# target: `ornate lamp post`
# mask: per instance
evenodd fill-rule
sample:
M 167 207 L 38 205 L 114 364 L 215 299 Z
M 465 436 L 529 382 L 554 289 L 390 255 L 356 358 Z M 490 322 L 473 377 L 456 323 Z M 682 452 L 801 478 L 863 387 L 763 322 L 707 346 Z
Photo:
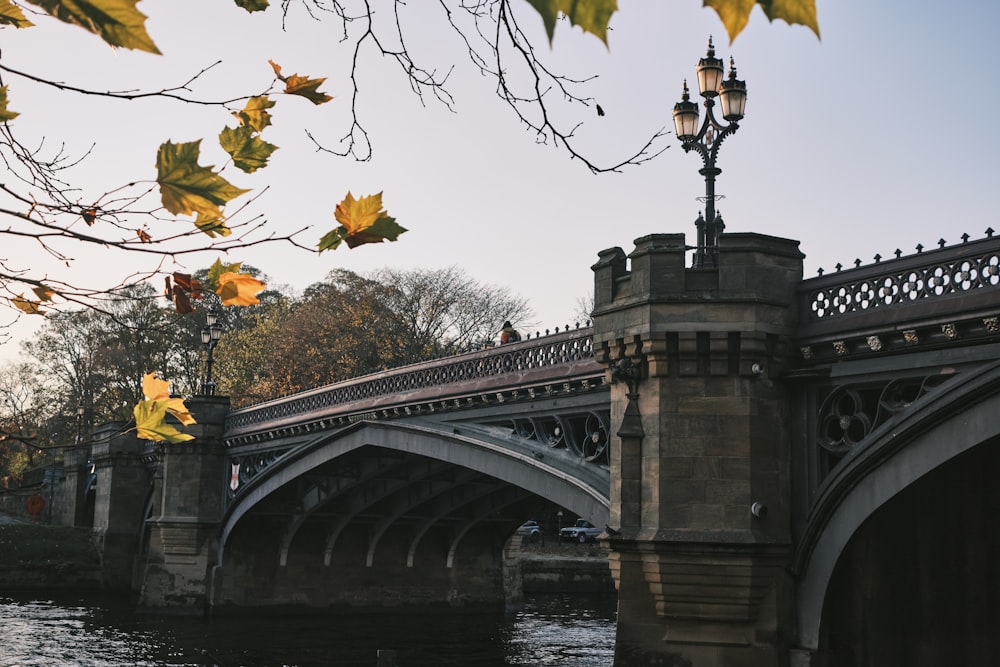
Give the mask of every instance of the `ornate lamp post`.
M 729 77 L 723 80 L 723 61 L 715 57 L 715 49 L 709 38 L 707 57 L 700 59 L 697 69 L 699 91 L 706 109 L 706 116 L 698 130 L 699 112 L 697 103 L 690 100 L 687 81 L 684 81 L 682 100 L 674 105 L 673 114 L 676 134 L 685 152 L 696 151 L 701 155 L 704 165 L 699 171 L 705 178 L 706 187 L 704 219 L 700 215 L 696 222 L 698 238 L 694 262 L 695 267 L 712 267 L 718 265 L 717 241 L 724 227 L 721 217 L 715 212 L 715 179 L 722 171 L 716 167 L 717 154 L 723 140 L 738 129 L 738 121 L 744 117 L 747 94 L 745 81 L 736 80 L 736 67 L 731 57 Z M 720 98 L 723 119 L 729 122 L 724 125 L 715 119 L 713 111 L 716 96 Z
M 206 316 L 206 322 L 207 326 L 201 330 L 201 340 L 207 351 L 206 364 L 206 373 L 202 385 L 202 395 L 210 396 L 215 394 L 215 384 L 212 378 L 213 358 L 213 353 L 214 349 L 221 337 L 222 329 L 216 325 L 218 318 L 218 311 L 214 305 L 208 309 Z
M 77 431 L 75 444 L 81 444 L 83 441 L 83 436 L 84 418 L 86 410 L 82 402 L 78 404 L 76 411 L 76 419 Z

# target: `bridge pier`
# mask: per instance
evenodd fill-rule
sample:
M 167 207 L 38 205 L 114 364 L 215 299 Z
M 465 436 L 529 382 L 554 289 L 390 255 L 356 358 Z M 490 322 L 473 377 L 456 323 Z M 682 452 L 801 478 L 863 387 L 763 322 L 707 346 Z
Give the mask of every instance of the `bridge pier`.
M 183 613 L 201 613 L 207 611 L 211 599 L 212 573 L 218 546 L 218 532 L 223 510 L 224 476 L 224 450 L 221 439 L 225 417 L 229 409 L 229 397 L 199 396 L 185 401 L 197 422 L 184 430 L 195 436 L 194 440 L 178 444 L 161 444 L 158 453 L 158 472 L 155 487 L 148 548 L 139 597 L 139 607 Z
M 131 584 L 136 552 L 136 536 L 141 533 L 143 519 L 142 510 L 148 485 L 148 471 L 142 459 L 143 443 L 135 437 L 135 431 L 123 432 L 123 423 L 112 422 L 100 426 L 95 433 L 91 453 L 96 469 L 96 488 L 93 532 L 102 563 L 102 585 L 107 589 L 128 590 Z
M 93 526 L 93 506 L 87 507 L 88 459 L 90 455 L 90 447 L 83 445 L 75 445 L 64 450 L 63 459 L 63 477 L 61 495 L 61 500 L 58 504 L 59 510 L 59 517 L 57 524 L 69 526 Z
M 790 518 L 790 445 L 791 401 L 778 380 L 796 323 L 796 289 L 802 277 L 802 256 L 795 241 L 754 234 L 726 234 L 720 238 L 718 268 L 685 268 L 686 248 L 683 234 L 658 234 L 640 238 L 629 257 L 619 248 L 603 251 L 595 267 L 594 347 L 612 382 L 611 409 L 612 441 L 610 530 L 607 539 L 620 596 L 616 665 L 787 665 L 792 627 L 792 585 L 786 573 L 791 551 Z

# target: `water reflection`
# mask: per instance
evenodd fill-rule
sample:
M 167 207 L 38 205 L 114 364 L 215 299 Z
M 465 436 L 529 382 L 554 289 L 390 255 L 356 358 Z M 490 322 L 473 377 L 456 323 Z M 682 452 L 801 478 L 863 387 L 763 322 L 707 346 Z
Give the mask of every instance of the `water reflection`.
M 504 665 L 541 665 L 553 667 L 610 667 L 613 662 L 615 602 L 612 596 L 548 595 L 529 598 L 523 610 L 512 616 L 475 614 L 371 615 L 323 615 L 200 619 L 134 614 L 128 605 L 116 600 L 99 601 L 59 600 L 40 601 L 0 598 L 0 667 L 22 667 L 66 665 L 85 667 L 135 666 L 308 667 L 374 667 L 378 648 L 397 650 L 399 667 L 490 667 Z

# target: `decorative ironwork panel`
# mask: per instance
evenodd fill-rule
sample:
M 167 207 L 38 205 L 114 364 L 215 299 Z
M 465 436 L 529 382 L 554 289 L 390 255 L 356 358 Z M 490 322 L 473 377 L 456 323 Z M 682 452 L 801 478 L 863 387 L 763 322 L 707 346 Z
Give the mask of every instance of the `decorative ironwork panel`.
M 593 411 L 543 416 L 527 416 L 487 422 L 491 425 L 507 426 L 519 437 L 535 442 L 540 448 L 562 449 L 571 453 L 582 461 L 606 466 L 610 464 L 610 454 L 609 450 L 610 410 L 591 410 Z
M 922 253 L 916 255 L 804 281 L 806 312 L 814 319 L 834 318 L 849 314 L 893 307 L 1000 287 L 1000 243 L 991 236 L 986 239 Z
M 871 383 L 842 385 L 831 390 L 822 401 L 815 423 L 815 441 L 818 448 L 830 455 L 822 472 L 824 476 L 845 454 L 863 445 L 872 432 L 896 415 L 905 411 L 918 399 L 953 376 L 935 373 L 929 375 L 891 380 L 876 384 Z
M 864 279 L 815 290 L 810 295 L 809 311 L 814 318 L 824 318 L 835 317 L 849 313 L 889 307 L 903 303 L 931 299 L 947 295 L 999 287 L 1000 283 L 1000 253 L 993 251 L 973 258 L 909 269 L 872 279 Z

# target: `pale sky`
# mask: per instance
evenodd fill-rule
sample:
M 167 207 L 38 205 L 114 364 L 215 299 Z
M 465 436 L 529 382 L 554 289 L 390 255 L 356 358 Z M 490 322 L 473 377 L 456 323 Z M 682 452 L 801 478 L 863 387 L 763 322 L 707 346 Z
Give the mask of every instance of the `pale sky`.
M 441 9 L 431 1 L 410 2 L 413 56 L 430 68 L 456 68 L 450 79 L 456 114 L 430 99 L 423 107 L 393 65 L 369 50 L 361 67 L 361 115 L 374 145 L 374 157 L 367 164 L 316 153 L 302 129 L 331 144 L 346 132 L 348 49 L 337 43 L 334 23 L 318 24 L 294 7 L 281 34 L 279 7 L 249 16 L 228 0 L 144 0 L 138 7 L 150 17 L 146 28 L 166 56 L 118 50 L 78 29 L 40 18 L 31 30 L 3 29 L 2 63 L 83 87 L 157 89 L 176 85 L 219 58 L 224 61 L 199 82 L 195 96 L 217 99 L 260 90 L 272 78 L 268 58 L 292 72 L 329 79 L 321 89 L 336 98 L 322 107 L 282 96 L 263 138 L 280 146 L 269 167 L 250 177 L 229 167 L 225 174 L 235 185 L 269 190 L 253 206 L 281 233 L 309 226 L 301 240 L 312 244 L 336 225 L 332 210 L 348 190 L 357 196 L 381 192 L 387 211 L 409 230 L 396 242 L 311 255 L 280 246 L 235 253 L 225 261 L 246 261 L 265 271 L 274 283 L 302 289 L 339 267 L 362 273 L 385 266 L 402 268 L 459 266 L 481 282 L 505 286 L 529 300 L 535 312 L 533 331 L 574 322 L 578 300 L 592 292 L 591 266 L 602 249 L 618 246 L 630 253 L 634 239 L 653 233 L 685 233 L 692 244 L 704 186 L 698 155 L 684 153 L 672 132 L 671 111 L 686 77 L 695 88 L 695 68 L 712 34 L 719 58 L 733 57 L 749 92 L 746 117 L 720 150 L 716 190 L 727 230 L 800 239 L 807 275 L 902 250 L 959 242 L 963 232 L 979 239 L 995 221 L 994 183 L 1000 174 L 1000 129 L 988 113 L 1000 107 L 1000 89 L 993 83 L 1000 4 L 993 0 L 935 3 L 907 0 L 817 0 L 822 40 L 805 27 L 768 22 L 759 8 L 732 45 L 715 13 L 696 0 L 619 0 L 608 47 L 561 21 L 550 50 L 538 20 L 523 2 L 521 23 L 537 28 L 539 48 L 556 69 L 577 77 L 599 75 L 588 90 L 607 113 L 577 107 L 581 145 L 597 163 L 614 163 L 639 148 L 648 136 L 665 127 L 670 148 L 652 163 L 596 176 L 560 149 L 538 145 L 494 93 L 494 83 L 473 71 L 456 36 L 441 29 Z M 148 101 L 112 102 L 42 89 L 16 77 L 4 76 L 20 137 L 64 141 L 71 152 L 97 145 L 76 176 L 95 195 L 132 180 L 155 179 L 154 157 L 160 142 L 204 139 L 202 164 L 222 165 L 227 156 L 209 146 L 230 117 L 224 110 Z M 79 256 L 71 270 L 115 284 L 132 268 L 100 257 Z M 215 254 L 170 269 L 193 270 L 211 264 Z M 17 347 L 7 343 L 0 355 L 13 356 Z

